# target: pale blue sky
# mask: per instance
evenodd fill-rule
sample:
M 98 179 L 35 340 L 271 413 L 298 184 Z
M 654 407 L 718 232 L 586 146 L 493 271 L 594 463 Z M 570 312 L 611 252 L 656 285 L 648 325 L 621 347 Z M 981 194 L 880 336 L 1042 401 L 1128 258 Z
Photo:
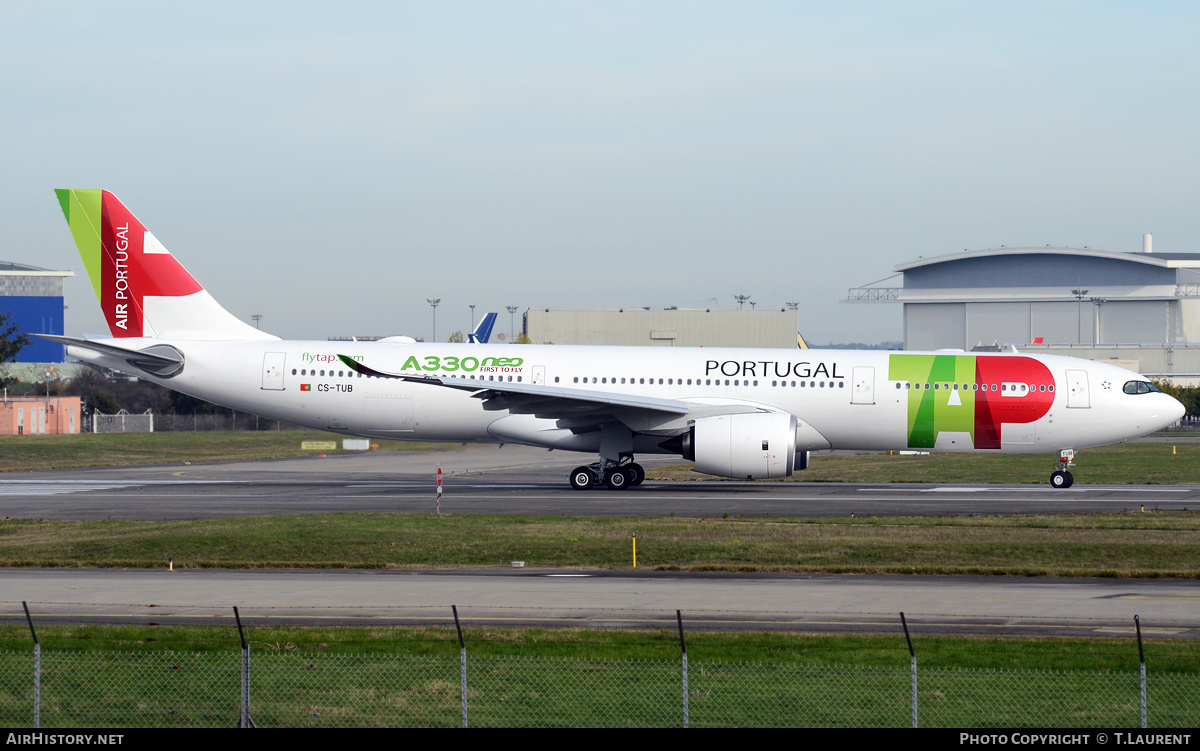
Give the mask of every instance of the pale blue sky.
M 1200 6 L 1186 3 L 911 3 L 621 2 L 481 3 L 69 3 L 0 6 L 0 258 L 84 272 L 52 193 L 54 187 L 106 188 L 117 194 L 220 302 L 242 318 L 261 312 L 263 328 L 286 337 L 431 332 L 427 297 L 439 297 L 438 338 L 467 326 L 471 302 L 479 314 L 513 305 L 554 308 L 734 304 L 732 294 L 748 293 L 762 306 L 802 300 L 800 329 L 811 342 L 898 339 L 900 307 L 838 304 L 845 289 L 886 276 L 897 262 L 971 248 L 1050 244 L 1137 251 L 1142 232 L 1154 232 L 1156 251 L 1200 251 L 1200 215 L 1197 210 Z M 67 281 L 68 334 L 105 330 L 89 284 L 81 276 Z

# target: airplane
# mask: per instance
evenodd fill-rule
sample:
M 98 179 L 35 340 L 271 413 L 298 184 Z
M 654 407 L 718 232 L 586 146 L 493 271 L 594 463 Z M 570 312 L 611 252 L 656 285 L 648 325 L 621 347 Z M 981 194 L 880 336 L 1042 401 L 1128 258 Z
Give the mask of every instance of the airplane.
M 472 333 L 468 335 L 468 343 L 477 344 L 484 344 L 488 343 L 498 317 L 498 313 L 494 312 L 488 312 L 480 321 Z
M 401 440 L 511 443 L 588 453 L 599 458 L 570 472 L 571 487 L 622 490 L 641 484 L 646 474 L 636 455 L 680 454 L 704 474 L 737 479 L 783 478 L 808 467 L 811 452 L 821 450 L 917 450 L 1006 454 L 1058 452 L 1050 483 L 1054 488 L 1070 488 L 1076 450 L 1129 440 L 1169 426 L 1184 416 L 1184 407 L 1143 376 L 1117 366 L 1061 356 L 993 353 L 534 345 L 477 347 L 471 344 L 419 343 L 403 336 L 372 342 L 286 341 L 248 325 L 225 310 L 110 191 L 67 189 L 55 191 L 113 336 L 99 340 L 43 335 L 66 346 L 71 356 L 237 410 L 345 435 Z

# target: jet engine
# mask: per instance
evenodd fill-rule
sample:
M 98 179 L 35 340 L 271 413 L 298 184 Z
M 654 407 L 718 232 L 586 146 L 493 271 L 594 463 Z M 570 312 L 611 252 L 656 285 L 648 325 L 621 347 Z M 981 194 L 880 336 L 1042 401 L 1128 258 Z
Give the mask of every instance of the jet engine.
M 660 444 L 665 449 L 681 454 L 684 458 L 695 462 L 697 472 L 738 479 L 784 478 L 808 466 L 808 450 L 797 451 L 798 420 L 794 415 L 783 413 L 745 413 L 700 418 L 684 433 Z

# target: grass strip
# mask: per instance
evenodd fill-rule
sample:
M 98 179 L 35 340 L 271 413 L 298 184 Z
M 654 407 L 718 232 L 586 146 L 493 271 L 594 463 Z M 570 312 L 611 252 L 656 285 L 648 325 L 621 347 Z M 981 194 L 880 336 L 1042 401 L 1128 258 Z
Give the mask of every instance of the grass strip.
M 277 431 L 134 433 L 26 436 L 0 436 L 0 471 L 11 471 L 193 462 L 240 461 L 353 452 L 341 452 L 341 436 L 318 431 L 289 430 Z M 382 451 L 453 450 L 461 447 L 460 443 L 427 443 L 372 440 Z M 337 449 L 301 449 L 304 441 L 333 441 Z
M 821 519 L 666 518 L 451 515 L 356 513 L 171 521 L 58 521 L 12 520 L 0 523 L 0 566 L 156 567 L 174 557 L 176 567 L 265 568 L 292 567 L 339 568 L 439 568 L 505 566 L 517 559 L 533 566 L 621 570 L 631 566 L 631 535 L 637 534 L 639 567 L 652 570 L 1057 576 L 1200 578 L 1200 513 L 1177 512 L 1024 516 Z
M 1058 458 L 1053 454 L 1012 454 L 1004 455 L 937 453 L 925 455 L 886 453 L 814 454 L 809 469 L 797 473 L 783 481 L 877 483 L 1027 483 L 1046 484 Z M 1200 484 L 1200 443 L 1185 442 L 1176 444 L 1149 442 L 1119 444 L 1080 451 L 1077 455 L 1078 466 L 1072 469 L 1077 484 Z M 647 468 L 647 478 L 653 480 L 722 480 L 692 471 L 693 464 L 688 463 Z

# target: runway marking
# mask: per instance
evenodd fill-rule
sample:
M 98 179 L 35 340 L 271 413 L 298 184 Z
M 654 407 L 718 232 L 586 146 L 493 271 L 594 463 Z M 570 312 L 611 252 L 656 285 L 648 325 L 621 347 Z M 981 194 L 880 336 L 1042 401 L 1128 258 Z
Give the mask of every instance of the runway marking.
M 450 478 L 446 477 L 446 488 L 463 488 L 508 489 L 528 489 L 543 488 L 544 485 L 535 484 L 483 483 L 476 482 L 472 483 L 464 483 L 450 482 Z M 374 483 L 352 484 L 343 487 L 355 489 L 374 488 L 386 489 L 395 488 L 428 488 L 430 483 L 426 482 L 407 482 L 405 483 Z
M 984 492 L 1007 493 L 1024 493 L 1037 492 L 1037 486 L 1032 486 L 1028 488 L 1001 488 L 940 486 L 932 488 L 856 488 L 857 492 L 888 492 L 933 493 L 939 492 L 954 493 L 958 492 L 965 493 Z M 1141 488 L 1130 486 L 1086 486 L 1078 489 L 1075 494 L 1088 491 L 1149 493 L 1180 493 L 1195 492 L 1198 488 Z M 1055 494 L 1055 497 L 1067 497 Z
M 564 578 L 589 578 L 593 576 L 590 574 L 542 574 L 541 576 L 549 578 L 551 577 Z
M 218 481 L 184 482 L 168 480 L 79 480 L 66 479 L 62 480 L 0 480 L 0 496 L 42 496 L 136 488 L 151 485 L 230 484 L 230 481 Z
M 1183 600 L 1200 600 L 1200 593 L 1164 593 L 1142 594 L 1120 594 L 1110 596 L 1104 599 L 1126 599 L 1145 600 L 1160 599 Z

